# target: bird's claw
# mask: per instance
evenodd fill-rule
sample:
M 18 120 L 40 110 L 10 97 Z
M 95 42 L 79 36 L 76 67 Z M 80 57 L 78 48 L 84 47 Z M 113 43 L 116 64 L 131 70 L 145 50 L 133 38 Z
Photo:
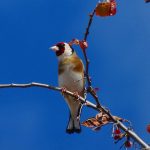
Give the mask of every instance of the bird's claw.
M 68 90 L 64 87 L 62 87 L 61 92 L 63 96 L 66 92 Z
M 79 121 L 80 120 L 80 116 L 77 116 L 77 120 Z
M 78 92 L 74 92 L 73 95 L 77 100 L 79 100 L 79 96 Z

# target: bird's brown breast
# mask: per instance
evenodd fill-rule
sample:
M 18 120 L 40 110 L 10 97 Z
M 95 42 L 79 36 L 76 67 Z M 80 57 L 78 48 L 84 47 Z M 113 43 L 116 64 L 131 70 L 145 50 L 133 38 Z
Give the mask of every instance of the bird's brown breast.
M 84 89 L 84 67 L 82 62 L 79 57 L 78 57 L 75 55 L 68 58 L 65 58 L 63 61 L 59 62 L 59 70 L 58 68 L 59 76 L 59 86 L 61 87 L 65 87 L 71 91 L 74 92 L 74 91 L 78 91 L 79 93 L 83 93 Z
M 81 60 L 75 55 L 76 56 L 74 56 L 67 58 L 60 62 L 59 63 L 58 71 L 59 75 L 63 73 L 64 72 L 67 65 L 72 65 L 72 67 L 70 69 L 75 72 L 82 73 L 84 72 L 83 64 Z

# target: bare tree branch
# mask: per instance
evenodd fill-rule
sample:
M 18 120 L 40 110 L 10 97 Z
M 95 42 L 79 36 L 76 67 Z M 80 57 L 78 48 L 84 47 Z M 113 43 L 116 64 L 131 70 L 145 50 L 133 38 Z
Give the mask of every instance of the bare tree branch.
M 116 123 L 121 129 L 138 143 L 142 146 L 143 150 L 150 150 L 150 148 L 148 144 L 147 144 L 131 129 L 127 127 L 121 122 L 114 117 L 113 116 L 110 112 L 111 111 L 109 111 L 103 107 L 102 106 L 98 107 L 94 104 L 80 96 L 79 95 L 77 96 L 72 92 L 71 92 L 67 90 L 63 91 L 63 92 L 73 97 L 77 98 L 77 100 L 79 100 L 82 104 L 95 110 L 99 112 L 101 112 L 101 111 L 105 113 L 111 118 L 112 122 Z M 15 83 L 9 84 L 0 84 L 0 88 L 23 88 L 38 87 L 45 88 L 50 90 L 59 91 L 57 92 L 62 92 L 63 89 L 62 88 L 53 86 L 46 84 L 34 82 L 30 83 L 24 84 L 13 84 Z
M 0 88 L 26 88 L 35 87 L 39 87 L 48 89 L 56 91 L 62 92 L 63 88 L 53 86 L 46 84 L 34 82 L 30 83 L 24 84 L 14 84 L 16 83 L 8 84 L 0 84 Z M 94 109 L 97 110 L 97 109 L 96 105 L 86 100 L 82 97 L 78 95 L 78 98 L 81 102 L 82 103 L 85 105 Z M 76 96 L 74 93 L 67 90 L 63 91 L 63 93 L 65 93 L 73 97 L 77 97 Z

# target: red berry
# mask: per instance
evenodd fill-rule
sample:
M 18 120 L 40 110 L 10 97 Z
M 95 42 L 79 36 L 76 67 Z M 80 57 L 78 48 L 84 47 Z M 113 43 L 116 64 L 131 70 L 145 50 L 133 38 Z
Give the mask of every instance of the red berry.
M 150 133 L 150 124 L 148 125 L 147 126 L 147 132 Z
M 121 138 L 120 137 L 119 135 L 115 135 L 113 138 L 115 139 L 113 140 L 117 140 Z
M 120 129 L 116 129 L 114 132 L 114 134 L 120 134 L 121 133 Z
M 125 147 L 128 148 L 132 147 L 132 142 L 130 141 L 126 141 L 125 143 Z

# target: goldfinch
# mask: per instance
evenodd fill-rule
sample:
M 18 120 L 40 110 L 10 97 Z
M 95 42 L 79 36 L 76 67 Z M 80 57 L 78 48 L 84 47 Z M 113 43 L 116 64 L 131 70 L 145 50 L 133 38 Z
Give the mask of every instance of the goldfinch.
M 58 57 L 58 63 L 59 61 L 58 68 L 58 76 L 59 86 L 68 90 L 75 93 L 75 92 L 79 94 L 80 96 L 84 97 L 84 85 L 85 87 L 84 80 L 84 66 L 81 60 L 77 55 L 73 48 L 67 43 L 63 42 L 61 42 L 55 45 L 56 46 L 51 47 L 52 50 L 56 52 L 56 56 Z M 70 115 L 68 125 L 66 131 L 68 133 L 75 133 L 73 132 L 79 133 L 81 132 L 80 119 L 80 115 L 82 107 L 82 104 L 74 98 L 66 94 L 64 94 L 64 98 L 68 105 L 70 110 Z

